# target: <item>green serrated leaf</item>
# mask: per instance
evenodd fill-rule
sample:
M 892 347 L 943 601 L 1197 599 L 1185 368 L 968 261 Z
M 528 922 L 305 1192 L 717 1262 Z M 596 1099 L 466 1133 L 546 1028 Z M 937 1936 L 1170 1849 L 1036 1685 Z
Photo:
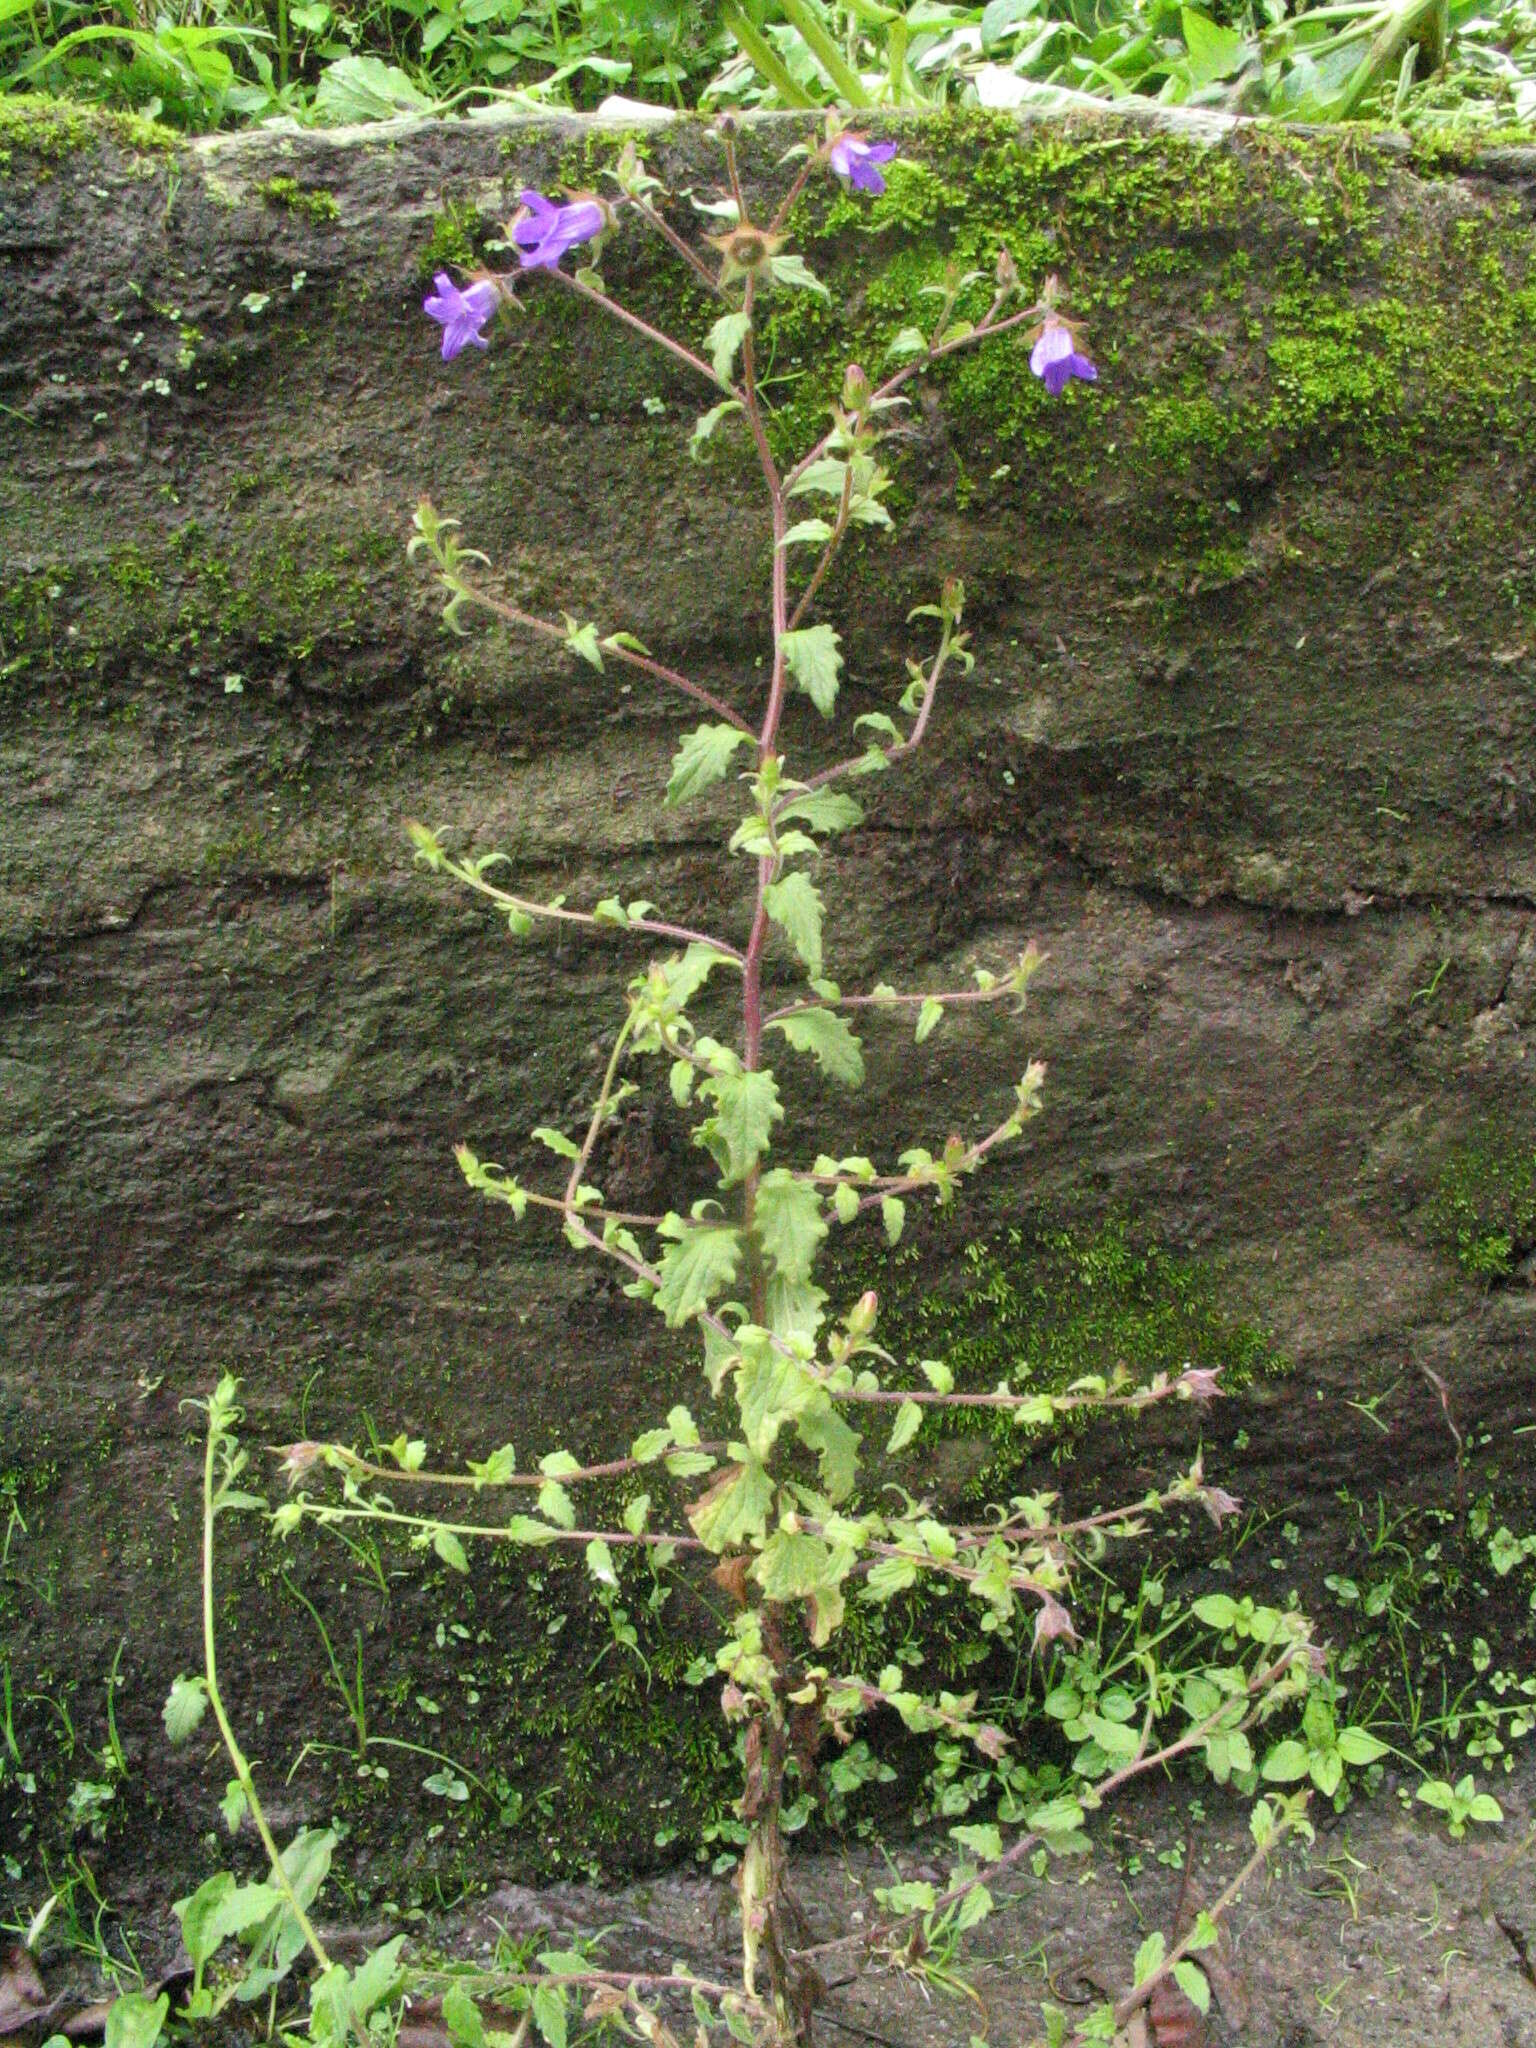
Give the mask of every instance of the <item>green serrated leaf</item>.
M 189 1739 L 203 1719 L 207 1704 L 207 1685 L 204 1677 L 177 1676 L 161 1711 L 168 1740 L 174 1747 Z
M 705 343 L 716 376 L 723 385 L 732 381 L 736 356 L 751 328 L 751 317 L 743 311 L 727 312 L 716 320 L 707 333 Z
M 166 1993 L 154 1998 L 144 1992 L 128 1992 L 116 1998 L 107 2012 L 105 2024 L 105 2048 L 154 2048 L 161 2039 L 171 2000 Z
M 460 1986 L 453 1985 L 444 1993 L 441 2006 L 442 2021 L 454 2048 L 486 2048 L 487 2037 L 482 2017 L 476 2004 Z
M 716 1553 L 742 1546 L 763 1535 L 774 1495 L 773 1483 L 759 1461 L 749 1460 L 746 1464 L 729 1466 L 699 1500 L 688 1506 L 687 1517 L 698 1539 Z
M 791 676 L 823 716 L 830 716 L 835 703 L 842 664 L 839 635 L 829 624 L 821 623 L 783 634 L 779 643 Z
M 922 1044 L 942 1020 L 944 1013 L 944 1004 L 935 997 L 927 997 L 920 1006 L 915 1031 L 915 1043 Z
M 816 1188 L 798 1179 L 785 1168 L 776 1168 L 764 1174 L 759 1182 L 754 1212 L 754 1223 L 761 1246 L 781 1274 L 790 1281 L 807 1280 L 828 1228 Z
M 689 800 L 723 779 L 737 750 L 749 742 L 749 735 L 734 727 L 721 723 L 701 725 L 685 737 L 674 759 L 664 801 L 669 806 L 676 806 Z
M 770 1021 L 769 1028 L 780 1031 L 795 1050 L 811 1054 L 825 1073 L 852 1086 L 860 1086 L 864 1078 L 864 1067 L 860 1042 L 845 1018 L 832 1010 L 812 1008 Z
M 562 614 L 565 623 L 567 648 L 596 669 L 600 673 L 604 672 L 604 663 L 596 625 L 590 622 L 579 626 L 571 614 Z
M 677 1223 L 677 1241 L 669 1245 L 658 1262 L 661 1281 L 654 1298 L 669 1327 L 678 1328 L 726 1290 L 736 1278 L 741 1252 L 740 1232 L 726 1225 L 685 1225 Z
M 565 1530 L 574 1529 L 576 1518 L 575 1507 L 566 1488 L 555 1479 L 546 1479 L 536 1495 L 536 1504 L 539 1515 L 547 1522 Z
M 881 1216 L 888 1242 L 893 1246 L 899 1242 L 904 1227 L 905 1204 L 899 1197 L 888 1195 L 881 1199 Z
M 803 257 L 793 253 L 785 253 L 772 258 L 770 264 L 771 273 L 775 282 L 797 289 L 809 290 L 830 301 L 831 294 L 827 286 L 810 270 Z
M 784 1426 L 802 1416 L 813 1406 L 825 1406 L 827 1397 L 812 1374 L 793 1357 L 762 1343 L 744 1353 L 737 1376 L 736 1391 L 743 1438 L 753 1455 L 766 1460 Z
M 823 906 L 820 894 L 807 875 L 797 869 L 766 887 L 763 893 L 763 902 L 769 916 L 786 933 L 803 963 L 811 974 L 820 975 L 822 965 L 822 938 Z
M 469 1568 L 467 1555 L 460 1539 L 454 1532 L 444 1527 L 438 1527 L 433 1531 L 432 1546 L 436 1556 L 453 1570 L 466 1575 Z
M 824 543 L 832 537 L 833 528 L 826 520 L 816 517 L 810 517 L 795 523 L 786 530 L 778 544 L 782 548 L 804 544 Z
M 708 1147 L 720 1166 L 723 1185 L 730 1186 L 745 1178 L 769 1147 L 773 1126 L 783 1114 L 774 1077 L 768 1069 L 715 1074 L 699 1084 L 698 1093 L 714 1101 L 714 1114 L 698 1129 L 697 1138 Z
M 922 1408 L 919 1403 L 908 1400 L 900 1404 L 887 1446 L 887 1454 L 895 1454 L 905 1447 L 917 1433 L 922 1420 Z
M 531 1131 L 530 1136 L 556 1155 L 574 1161 L 580 1157 L 579 1147 L 564 1134 L 550 1127 L 540 1125 Z
M 813 790 L 791 798 L 775 806 L 775 821 L 795 819 L 803 822 L 813 831 L 832 833 L 852 829 L 862 823 L 865 814 L 862 804 L 846 793 L 830 790 Z
M 775 1531 L 763 1547 L 752 1569 L 752 1576 L 761 1586 L 768 1600 L 783 1601 L 808 1598 L 828 1588 L 833 1578 L 833 1555 L 824 1540 L 814 1535 L 780 1529 Z

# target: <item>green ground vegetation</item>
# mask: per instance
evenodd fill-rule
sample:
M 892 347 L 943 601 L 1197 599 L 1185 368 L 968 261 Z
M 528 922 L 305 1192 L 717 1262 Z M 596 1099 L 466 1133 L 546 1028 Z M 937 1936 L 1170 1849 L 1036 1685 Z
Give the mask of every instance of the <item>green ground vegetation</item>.
M 877 8 L 849 0 L 716 0 L 702 7 L 679 0 L 423 0 L 232 0 L 211 19 L 191 0 L 173 0 L 152 20 L 101 0 L 33 0 L 0 16 L 0 87 L 53 90 L 108 105 L 141 109 L 184 129 L 206 130 L 278 116 L 322 123 L 355 122 L 509 96 L 524 105 L 591 107 L 613 92 L 666 107 L 937 108 L 958 102 L 1060 104 L 1065 95 L 1154 100 L 1316 122 L 1400 121 L 1434 136 L 1497 132 L 1536 114 L 1536 65 L 1527 17 L 1518 0 L 1347 0 L 1323 10 L 1283 0 L 1212 0 L 1198 10 L 1175 0 L 1119 0 L 1092 8 L 1080 0 L 900 0 Z

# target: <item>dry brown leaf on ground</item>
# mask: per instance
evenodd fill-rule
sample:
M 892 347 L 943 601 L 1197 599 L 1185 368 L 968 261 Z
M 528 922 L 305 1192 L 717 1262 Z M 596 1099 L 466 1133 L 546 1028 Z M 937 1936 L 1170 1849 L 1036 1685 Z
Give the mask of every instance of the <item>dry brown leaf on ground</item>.
M 6 2036 L 45 2023 L 57 2009 L 60 2001 L 48 2004 L 46 1988 L 29 1951 L 19 1942 L 0 1952 L 0 2036 Z

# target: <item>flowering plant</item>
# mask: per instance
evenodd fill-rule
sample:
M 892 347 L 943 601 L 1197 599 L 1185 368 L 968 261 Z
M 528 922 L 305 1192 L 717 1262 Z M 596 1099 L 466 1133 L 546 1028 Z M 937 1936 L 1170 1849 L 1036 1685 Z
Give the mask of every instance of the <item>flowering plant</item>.
M 872 1925 L 816 1943 L 798 1919 L 787 1880 L 784 1809 L 868 1717 L 883 1713 L 1004 1769 L 1010 1739 L 973 1693 L 925 1692 L 901 1664 L 865 1671 L 847 1648 L 850 1611 L 938 1581 L 968 1603 L 977 1635 L 1037 1650 L 1073 1639 L 1074 1565 L 1172 1503 L 1201 1502 L 1218 1522 L 1236 1503 L 1194 1466 L 1125 1508 L 1071 1518 L 1050 1492 L 1017 1495 L 976 1520 L 952 1520 L 906 1453 L 935 1409 L 984 1409 L 1037 1429 L 1070 1413 L 1212 1399 L 1213 1372 L 1084 1378 L 1053 1394 L 1013 1384 L 962 1392 L 942 1359 L 907 1366 L 880 1344 L 877 1296 L 833 1303 L 816 1277 L 824 1241 L 867 1220 L 897 1244 L 914 1200 L 945 1202 L 1041 1110 L 1045 1068 L 1030 1058 L 983 1135 L 951 1136 L 880 1162 L 838 1140 L 785 1153 L 786 1102 L 806 1062 L 833 1086 L 856 1090 L 864 1076 L 863 1028 L 909 1030 L 918 1046 L 957 1008 L 1021 1016 L 1040 955 L 1028 944 L 954 988 L 845 990 L 827 956 L 821 866 L 827 846 L 865 820 L 864 789 L 922 747 L 945 678 L 973 667 L 961 587 L 951 580 L 910 616 L 927 638 L 893 707 L 854 718 L 852 744 L 791 767 L 785 718 L 797 694 L 831 725 L 844 665 L 840 632 L 815 612 L 836 556 L 853 528 L 889 528 L 887 455 L 912 385 L 948 357 L 1018 334 L 1049 393 L 1096 376 L 1052 280 L 1031 300 L 1006 249 L 976 319 L 955 314 L 979 274 L 946 285 L 932 329 L 904 329 L 889 375 L 847 365 L 826 429 L 791 461 L 778 456 L 758 357 L 762 310 L 772 292 L 826 289 L 789 245 L 796 203 L 818 168 L 872 193 L 897 151 L 830 125 L 764 220 L 750 209 L 731 130 L 724 127 L 720 231 L 695 247 L 667 216 L 668 197 L 631 144 L 616 162 L 611 199 L 524 192 L 505 236 L 518 272 L 477 271 L 462 289 L 443 274 L 425 305 L 449 358 L 474 343 L 522 284 L 569 293 L 686 365 L 713 402 L 694 427 L 694 450 L 739 424 L 762 477 L 770 590 L 761 691 L 717 694 L 619 630 L 538 615 L 496 589 L 450 516 L 420 505 L 410 550 L 434 567 L 454 630 L 479 611 L 605 672 L 611 662 L 684 697 L 704 715 L 679 743 L 662 802 L 681 808 L 734 778 L 741 802 L 725 851 L 749 873 L 749 909 L 736 930 L 705 928 L 637 898 L 576 907 L 502 877 L 500 853 L 456 853 L 427 825 L 409 827 L 419 862 L 476 895 L 521 939 L 575 924 L 637 951 L 597 1093 L 572 1129 L 535 1129 L 557 1170 L 539 1186 L 460 1146 L 467 1183 L 513 1215 L 553 1218 L 576 1253 L 610 1261 L 671 1330 L 697 1334 L 712 1434 L 681 1398 L 620 1455 L 589 1465 L 560 1450 L 523 1469 L 509 1444 L 455 1472 L 429 1470 L 420 1444 L 366 1453 L 339 1443 L 293 1445 L 286 1460 L 295 1491 L 274 1517 L 278 1533 L 385 1519 L 463 1570 L 468 1541 L 576 1549 L 597 1587 L 615 1589 L 626 1552 L 710 1574 L 732 1609 L 713 1657 L 720 1710 L 736 1734 L 742 1770 L 739 1985 L 570 1967 L 498 1984 L 554 2040 L 551 1999 L 587 1998 L 587 2013 L 660 2045 L 676 2042 L 668 2001 L 691 1998 L 696 2034 L 784 2048 L 808 2041 L 829 1951 L 855 1949 L 940 1976 L 956 1938 L 991 1911 L 997 1887 L 1027 1865 L 1081 1848 L 1086 1815 L 1125 1781 L 1189 1753 L 1223 1779 L 1255 1771 L 1248 1732 L 1308 1686 L 1313 1662 L 1300 1616 L 1234 1617 L 1220 1678 L 1191 1695 L 1149 1666 L 1137 1716 L 1112 1721 L 1085 1703 L 1075 1717 L 1081 1791 L 1013 1807 L 1009 1821 L 956 1829 L 957 1859 L 942 1881 L 890 1885 Z M 642 1214 L 611 1201 L 601 1182 L 602 1143 L 624 1101 L 657 1072 L 715 1169 L 714 1196 Z M 701 339 L 666 334 L 619 301 L 597 267 L 611 238 L 633 228 L 659 235 L 718 310 Z M 1106 2040 L 1165 1985 L 1209 1996 L 1195 1953 L 1215 1938 L 1205 1915 L 1089 2021 Z M 239 1475 L 233 1386 L 225 1385 L 211 1417 L 208 1523 Z M 445 1489 L 528 1501 L 533 1511 L 450 1518 L 397 1502 Z M 577 1510 L 582 1487 L 619 1477 L 634 1488 L 618 1526 L 595 1526 Z M 1305 1819 L 1300 1797 L 1255 1808 L 1257 1856 Z M 883 1473 L 907 1472 L 872 1499 L 863 1485 L 875 1428 Z M 728 990 L 732 1026 L 705 1025 L 700 1006 Z M 206 1690 L 232 1746 L 213 1674 L 210 1620 Z M 299 1903 L 300 1934 L 337 1979 Z M 237 1764 L 241 1800 L 259 1814 L 248 1770 Z

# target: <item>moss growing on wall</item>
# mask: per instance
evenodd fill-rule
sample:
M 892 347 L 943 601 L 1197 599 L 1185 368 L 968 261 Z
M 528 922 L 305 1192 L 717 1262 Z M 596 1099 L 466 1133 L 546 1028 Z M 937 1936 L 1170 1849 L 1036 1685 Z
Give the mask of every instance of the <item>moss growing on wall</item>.
M 1465 1275 L 1483 1286 L 1494 1286 L 1511 1278 L 1536 1249 L 1536 1145 L 1511 1142 L 1509 1135 L 1488 1130 L 1456 1150 L 1444 1168 L 1425 1214 L 1432 1239 L 1452 1252 Z
M 94 109 L 74 101 L 59 100 L 43 95 L 17 94 L 0 97 L 0 176 L 33 176 L 77 152 L 109 145 L 134 155 L 161 155 L 174 147 L 178 139 L 172 131 L 141 115 Z
M 235 536 L 216 538 L 197 521 L 123 545 L 94 560 L 51 563 L 0 585 L 0 701 L 23 702 L 41 693 L 64 692 L 79 712 L 108 707 L 101 693 L 127 686 L 162 667 L 182 672 L 200 657 L 234 666 L 253 653 L 302 665 L 319 654 L 332 659 L 368 639 L 385 637 L 398 617 L 404 547 L 400 534 L 337 522 L 275 519 L 265 512 L 245 515 Z M 388 579 L 388 592 L 376 589 L 382 575 Z
M 303 185 L 291 176 L 276 175 L 258 185 L 257 190 L 262 199 L 274 206 L 300 214 L 314 223 L 335 223 L 340 217 L 339 205 L 333 194 L 321 188 Z

